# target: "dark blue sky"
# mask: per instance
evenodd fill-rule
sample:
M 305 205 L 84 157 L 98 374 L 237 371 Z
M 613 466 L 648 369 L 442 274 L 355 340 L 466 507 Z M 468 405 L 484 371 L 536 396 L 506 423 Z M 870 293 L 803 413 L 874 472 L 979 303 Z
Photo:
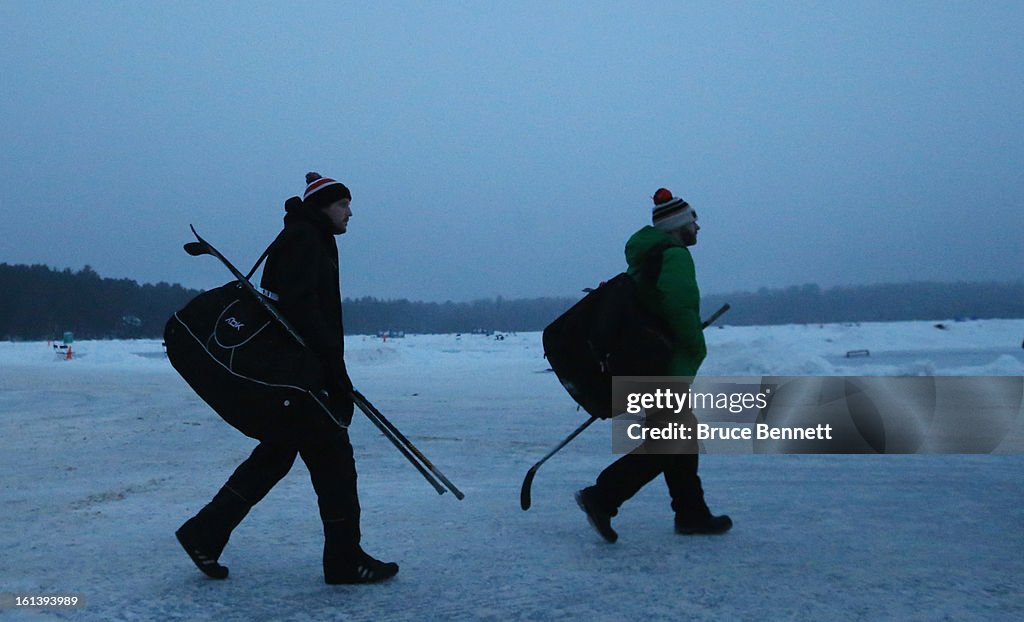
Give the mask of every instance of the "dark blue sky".
M 622 269 L 624 240 L 650 219 L 650 197 L 659 186 L 667 186 L 696 206 L 703 229 L 694 254 L 702 290 L 714 293 L 817 282 L 823 286 L 916 280 L 1003 280 L 1020 278 L 1024 257 L 1024 4 L 1019 2 L 425 3 L 26 2 L 0 2 L 0 201 L 3 217 L 0 262 L 94 268 L 105 276 L 210 288 L 228 277 L 210 258 L 190 258 L 181 251 L 191 224 L 246 269 L 279 230 L 283 200 L 302 191 L 307 169 L 338 178 L 352 188 L 354 217 L 341 241 L 343 294 L 432 300 L 571 295 Z

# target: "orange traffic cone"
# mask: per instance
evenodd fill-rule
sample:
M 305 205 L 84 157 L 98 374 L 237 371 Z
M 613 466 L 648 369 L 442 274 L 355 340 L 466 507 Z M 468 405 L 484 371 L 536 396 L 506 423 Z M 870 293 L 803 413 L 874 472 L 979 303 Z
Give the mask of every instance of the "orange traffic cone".
M 73 357 L 72 348 L 69 344 L 66 355 L 65 360 L 72 360 Z

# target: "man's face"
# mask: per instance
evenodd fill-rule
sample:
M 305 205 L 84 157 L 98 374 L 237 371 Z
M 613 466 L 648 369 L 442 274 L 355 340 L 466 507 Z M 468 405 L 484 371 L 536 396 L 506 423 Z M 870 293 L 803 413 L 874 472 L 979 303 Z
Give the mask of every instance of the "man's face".
M 344 234 L 347 230 L 347 224 L 352 214 L 350 206 L 351 200 L 346 198 L 330 204 L 324 210 L 328 218 L 334 227 L 336 234 Z
M 697 233 L 700 229 L 700 226 L 695 221 L 674 231 L 675 236 L 687 247 L 694 246 L 697 242 Z

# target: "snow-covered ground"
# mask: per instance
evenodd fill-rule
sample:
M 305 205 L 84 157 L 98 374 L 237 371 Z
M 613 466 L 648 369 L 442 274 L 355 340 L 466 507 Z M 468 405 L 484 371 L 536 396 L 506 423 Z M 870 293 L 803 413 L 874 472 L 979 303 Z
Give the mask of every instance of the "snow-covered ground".
M 1 619 L 142 620 L 417 620 L 474 619 L 1007 620 L 1024 618 L 1024 455 L 707 455 L 700 468 L 711 508 L 732 515 L 736 528 L 720 538 L 674 536 L 665 485 L 655 481 L 624 506 L 615 523 L 620 542 L 608 546 L 590 528 L 571 496 L 613 460 L 608 423 L 598 423 L 542 467 L 534 483 L 532 510 L 519 510 L 519 488 L 526 470 L 583 420 L 542 359 L 539 333 L 505 336 L 412 336 L 395 340 L 349 337 L 347 362 L 358 387 L 467 494 L 464 501 L 436 494 L 370 423 L 358 416 L 351 432 L 359 466 L 365 547 L 371 554 L 401 563 L 400 575 L 380 586 L 324 586 L 320 570 L 321 534 L 314 496 L 302 461 L 237 529 L 221 560 L 232 568 L 228 581 L 209 581 L 196 570 L 174 540 L 173 530 L 207 501 L 255 444 L 221 421 L 170 368 L 159 341 L 90 341 L 74 343 L 74 360 L 60 362 L 44 342 L 0 344 L 0 593 L 81 594 L 85 607 L 66 610 L 0 610 Z M 708 331 L 707 375 L 1024 375 L 1024 320 L 883 324 L 713 328 Z M 847 351 L 867 349 L 870 357 L 846 358 Z

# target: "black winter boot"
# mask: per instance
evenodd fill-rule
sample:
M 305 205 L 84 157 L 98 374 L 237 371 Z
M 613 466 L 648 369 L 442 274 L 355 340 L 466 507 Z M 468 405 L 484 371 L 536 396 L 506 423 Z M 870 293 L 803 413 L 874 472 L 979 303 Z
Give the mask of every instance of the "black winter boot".
M 175 533 L 179 542 L 198 569 L 208 576 L 215 579 L 225 579 L 228 575 L 228 568 L 217 562 L 233 531 L 251 509 L 251 505 L 230 489 L 223 487 L 211 501 L 195 516 L 184 523 Z
M 709 513 L 694 515 L 676 514 L 675 521 L 675 530 L 677 534 L 686 535 L 715 535 L 722 534 L 730 530 L 733 524 L 731 518 L 726 515 L 714 516 Z
M 587 515 L 588 520 L 592 527 L 609 543 L 615 543 L 617 539 L 617 533 L 611 526 L 610 522 L 612 514 L 606 510 L 599 501 L 597 489 L 593 486 L 575 492 L 575 499 L 578 505 Z
M 324 558 L 324 572 L 325 582 L 332 585 L 345 584 L 375 583 L 387 580 L 396 575 L 399 570 L 399 564 L 392 562 L 383 562 L 372 557 L 359 548 L 355 552 L 341 557 Z
M 372 583 L 384 581 L 396 575 L 399 570 L 399 564 L 392 562 L 383 562 L 374 558 L 363 551 L 359 543 L 360 537 L 358 518 L 345 520 L 324 521 L 325 542 L 323 560 L 324 578 L 326 583 L 330 585 Z

